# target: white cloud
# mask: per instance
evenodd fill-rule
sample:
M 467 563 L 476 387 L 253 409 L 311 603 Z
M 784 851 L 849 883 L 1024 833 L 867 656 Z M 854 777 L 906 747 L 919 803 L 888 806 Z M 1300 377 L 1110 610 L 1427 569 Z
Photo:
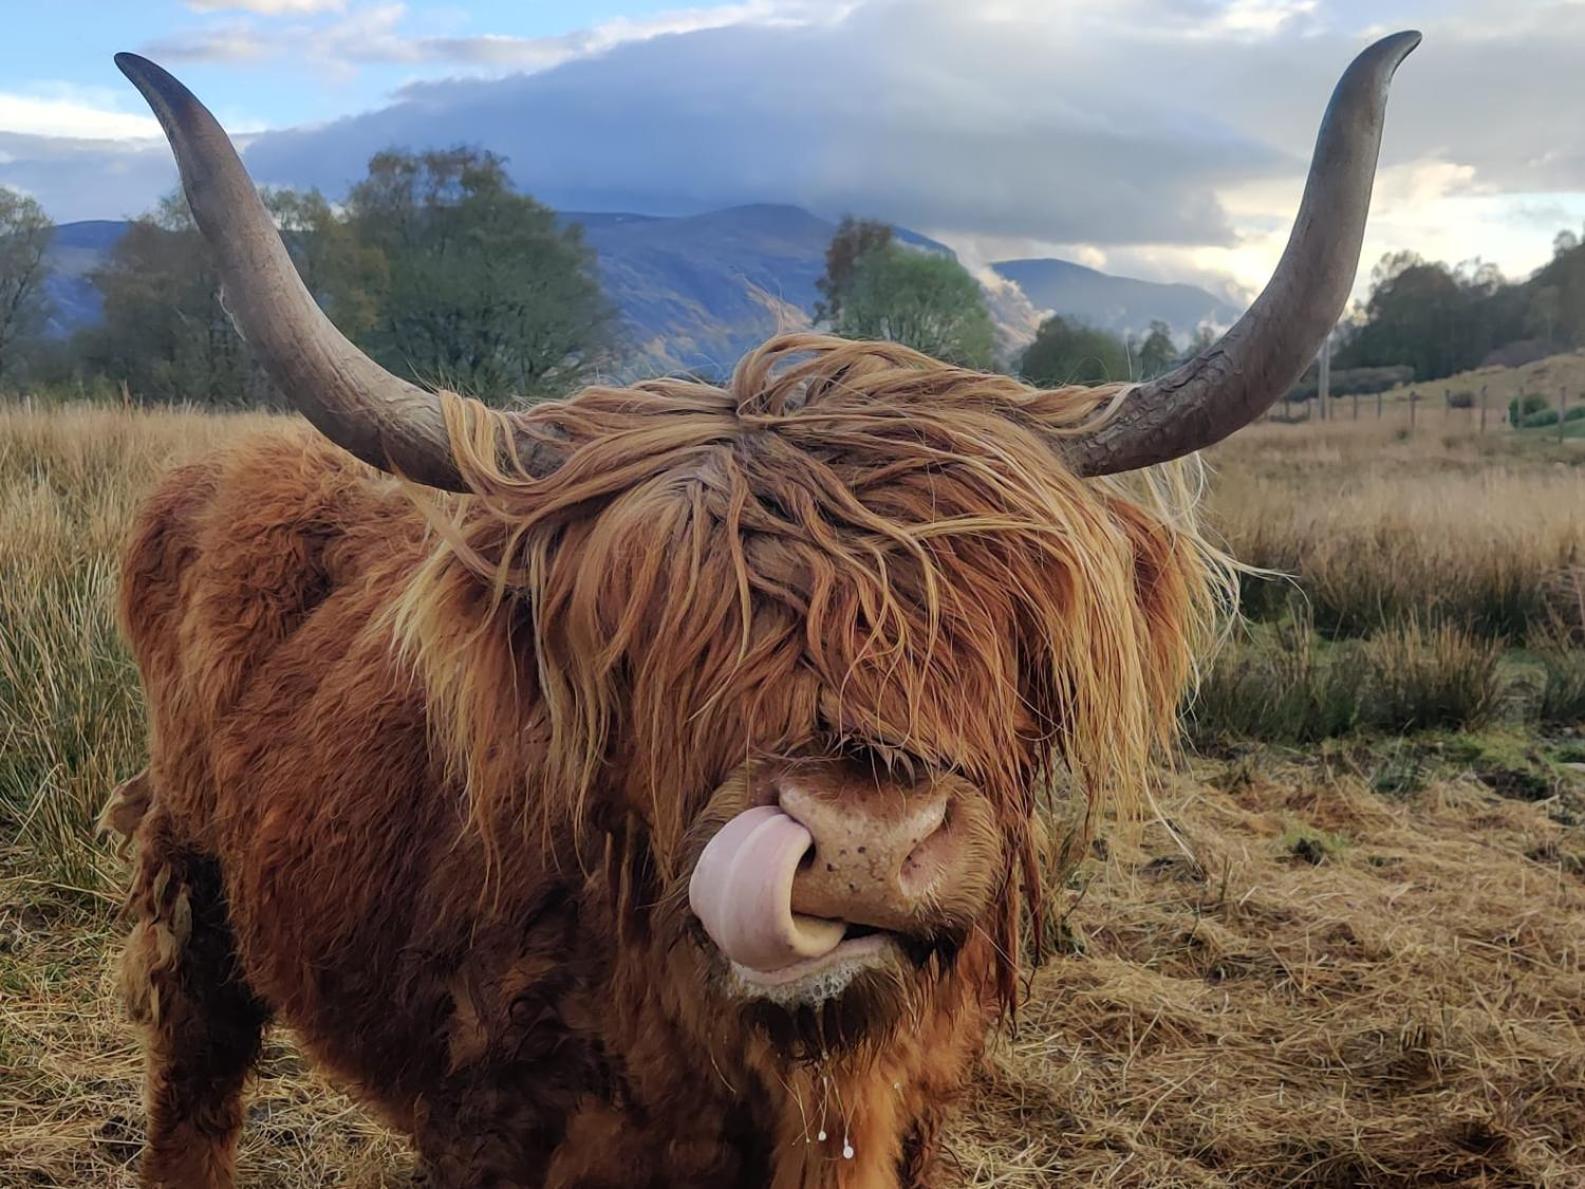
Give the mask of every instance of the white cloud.
M 624 43 L 744 24 L 796 23 L 803 18 L 793 13 L 794 6 L 769 0 L 751 0 L 747 2 L 676 10 L 641 19 L 619 17 L 565 36 L 526 38 L 495 34 L 455 37 L 392 37 L 384 46 L 397 60 L 450 62 L 531 69 L 543 69 L 569 59 L 601 53 Z M 837 8 L 834 15 L 840 16 L 843 9 Z
M 319 13 L 342 11 L 345 7 L 345 0 L 187 0 L 187 7 L 198 12 L 239 11 L 268 16 L 291 15 L 307 15 Z
M 159 136 L 159 126 L 152 116 L 126 113 L 71 98 L 50 98 L 33 95 L 0 92 L 0 132 L 97 140 L 115 140 Z
M 1299 18 L 1313 16 L 1318 6 L 1317 0 L 1232 0 L 1220 14 L 1215 27 L 1236 33 L 1271 35 L 1279 31 L 1282 27 Z
M 276 49 L 252 25 L 245 23 L 230 23 L 176 33 L 147 43 L 144 51 L 160 60 L 238 63 L 262 61 L 275 55 Z
M 313 23 L 261 24 L 247 19 L 177 31 L 152 41 L 146 48 L 152 55 L 176 61 L 242 61 L 305 56 L 344 72 L 369 64 L 453 65 L 480 72 L 543 70 L 573 59 L 596 55 L 625 43 L 741 25 L 796 24 L 819 17 L 838 19 L 856 4 L 856 0 L 758 0 L 676 9 L 641 18 L 619 17 L 562 35 L 529 37 L 490 32 L 442 35 L 412 31 L 412 13 L 404 3 L 364 4 L 345 12 L 343 5 L 308 0 L 198 0 L 209 10 L 231 9 L 275 15 L 335 12 L 336 18 Z

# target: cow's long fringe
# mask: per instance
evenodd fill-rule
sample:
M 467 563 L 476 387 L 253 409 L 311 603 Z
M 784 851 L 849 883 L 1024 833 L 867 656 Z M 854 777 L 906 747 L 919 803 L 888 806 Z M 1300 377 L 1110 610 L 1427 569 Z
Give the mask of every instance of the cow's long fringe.
M 451 397 L 445 407 L 458 466 L 475 494 L 439 509 L 439 544 L 395 609 L 401 638 L 421 673 L 446 752 L 467 782 L 474 820 L 498 848 L 501 825 L 577 832 L 634 808 L 646 822 L 659 872 L 670 877 L 685 826 L 726 773 L 751 757 L 838 736 L 966 772 L 998 806 L 1016 862 L 995 921 L 1003 998 L 1012 1001 L 1022 912 L 1038 917 L 1043 874 L 1031 824 L 1040 790 L 1065 777 L 1087 797 L 1079 841 L 1101 807 L 1127 815 L 1145 789 L 1154 750 L 1169 741 L 1197 657 L 1233 588 L 1231 566 L 1195 522 L 1197 464 L 1177 464 L 1125 479 L 1079 480 L 1052 447 L 1111 413 L 1127 388 L 1036 390 L 1008 377 L 949 367 L 897 345 L 797 334 L 774 338 L 744 358 L 725 386 L 671 377 L 624 388 L 590 387 L 569 400 L 506 415 Z M 537 438 L 566 449 L 567 462 L 547 478 L 526 475 L 507 443 Z

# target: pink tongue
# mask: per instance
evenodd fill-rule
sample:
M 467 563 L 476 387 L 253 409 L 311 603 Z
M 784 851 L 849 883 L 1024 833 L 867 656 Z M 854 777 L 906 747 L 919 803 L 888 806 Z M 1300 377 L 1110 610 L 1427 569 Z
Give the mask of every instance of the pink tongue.
M 842 939 L 845 923 L 795 914 L 791 908 L 792 883 L 800 861 L 813 842 L 807 829 L 775 806 L 762 806 L 745 811 L 727 823 L 706 846 L 695 867 L 690 883 L 690 905 L 711 938 L 729 959 L 755 971 L 772 971 L 831 952 Z

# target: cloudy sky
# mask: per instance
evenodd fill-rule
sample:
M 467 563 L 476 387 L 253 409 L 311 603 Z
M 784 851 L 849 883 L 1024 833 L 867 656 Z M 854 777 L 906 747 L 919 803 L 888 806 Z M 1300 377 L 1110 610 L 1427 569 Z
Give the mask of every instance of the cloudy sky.
M 949 242 L 972 261 L 1055 254 L 1130 276 L 1196 281 L 1243 294 L 1262 283 L 1285 239 L 1321 110 L 1340 70 L 1375 35 L 1415 26 L 1427 39 L 1400 73 L 1389 117 L 1361 282 L 1380 253 L 1407 247 L 1451 262 L 1479 256 L 1520 277 L 1547 259 L 1554 232 L 1585 223 L 1585 146 L 1578 64 L 1585 55 L 1585 0 L 744 0 L 680 7 L 677 0 L 372 0 L 52 0 L 8 12 L 0 56 L 0 183 L 32 192 L 59 221 L 136 215 L 175 182 L 167 151 L 142 103 L 111 64 L 114 51 L 137 49 L 176 72 L 246 144 L 245 158 L 258 181 L 343 191 L 373 151 L 391 145 L 475 143 L 504 153 L 523 188 L 559 208 L 684 213 L 751 201 L 796 202 L 829 217 L 847 211 L 887 218 Z

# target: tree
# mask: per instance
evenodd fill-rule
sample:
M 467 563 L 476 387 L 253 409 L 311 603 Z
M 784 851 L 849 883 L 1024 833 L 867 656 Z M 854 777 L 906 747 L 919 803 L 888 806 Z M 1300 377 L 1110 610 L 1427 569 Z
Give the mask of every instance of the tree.
M 1172 368 L 1177 358 L 1177 350 L 1171 337 L 1170 327 L 1164 322 L 1154 319 L 1150 324 L 1149 332 L 1137 353 L 1139 379 L 1152 379 L 1164 374 Z
M 48 315 L 48 303 L 44 285 L 47 275 L 45 255 L 54 233 L 54 226 L 40 205 L 30 196 L 0 186 L 0 385 L 20 370 L 21 348 L 41 331 Z
M 324 297 L 331 310 L 344 306 L 351 321 L 362 323 L 364 308 L 373 310 L 366 327 L 352 327 L 353 338 L 388 369 L 493 400 L 558 395 L 579 386 L 606 351 L 611 313 L 593 276 L 593 256 L 576 225 L 560 227 L 553 211 L 514 191 L 500 156 L 461 147 L 419 154 L 391 150 L 372 157 L 366 178 L 352 189 L 346 206 L 351 241 L 370 254 L 350 263 L 366 292 L 348 286 L 345 266 Z
M 1209 325 L 1201 322 L 1196 328 L 1185 351 L 1179 357 L 1180 361 L 1193 358 L 1203 353 L 1215 344 L 1218 338 L 1217 332 Z
M 1545 337 L 1560 346 L 1585 346 L 1585 249 L 1570 232 L 1561 232 L 1557 238 L 1560 244 L 1552 260 L 1539 270 L 1527 285 L 1528 297 L 1527 322 L 1530 327 L 1550 331 Z
M 342 332 L 392 371 L 493 399 L 558 394 L 577 385 L 605 348 L 610 312 L 592 275 L 592 256 L 576 227 L 558 228 L 553 212 L 512 189 L 500 158 L 466 148 L 418 156 L 394 151 L 378 154 L 341 212 L 318 193 L 275 190 L 264 197 L 306 286 Z M 103 324 L 82 334 L 78 346 L 87 366 L 128 385 L 140 398 L 205 403 L 276 403 L 278 395 L 252 360 L 224 310 L 214 261 L 179 193 L 130 226 L 94 279 L 103 300 Z
M 1554 285 L 1539 285 L 1532 290 L 1527 308 L 1525 324 L 1527 331 L 1547 343 L 1552 343 L 1556 341 L 1562 308 L 1561 291 Z
M 360 242 L 347 219 L 341 218 L 319 191 L 298 192 L 282 188 L 265 192 L 265 203 L 277 223 L 303 282 L 341 332 L 356 341 L 373 329 L 379 313 L 377 301 L 386 284 L 387 261 L 381 252 Z
M 813 317 L 815 323 L 826 323 L 834 326 L 840 321 L 843 301 L 853 284 L 860 260 L 871 252 L 892 246 L 893 228 L 887 223 L 845 215 L 826 250 L 825 259 L 825 272 L 815 285 L 825 300 L 817 303 Z
M 1105 331 L 1085 326 L 1056 314 L 1041 323 L 1034 340 L 1025 350 L 1019 362 L 1019 374 L 1028 382 L 1043 387 L 1057 387 L 1069 384 L 1094 384 L 1132 379 L 1129 354 L 1122 340 Z
M 260 370 L 252 362 L 223 305 L 219 277 L 208 248 L 192 219 L 185 199 L 179 191 L 163 199 L 156 210 L 134 221 L 112 250 L 106 264 L 91 276 L 102 298 L 102 323 L 79 334 L 79 347 L 87 364 L 114 380 L 124 382 L 139 399 L 219 405 L 278 403 L 278 398 Z
M 1523 336 L 1527 326 L 1552 320 L 1528 309 L 1525 289 L 1507 284 L 1494 266 L 1476 259 L 1452 267 L 1440 262 L 1427 262 L 1413 253 L 1401 252 L 1384 256 L 1372 272 L 1373 283 L 1363 322 L 1353 329 L 1335 361 L 1340 369 L 1408 365 L 1419 379 L 1433 380 L 1478 366 L 1495 348 Z M 1556 257 L 1549 268 L 1565 267 L 1570 255 Z
M 888 245 L 866 252 L 857 262 L 850 285 L 842 298 L 835 330 L 841 336 L 858 339 L 879 339 L 901 343 L 943 361 L 969 367 L 990 367 L 994 350 L 994 330 L 978 282 L 954 259 L 941 255 Z

